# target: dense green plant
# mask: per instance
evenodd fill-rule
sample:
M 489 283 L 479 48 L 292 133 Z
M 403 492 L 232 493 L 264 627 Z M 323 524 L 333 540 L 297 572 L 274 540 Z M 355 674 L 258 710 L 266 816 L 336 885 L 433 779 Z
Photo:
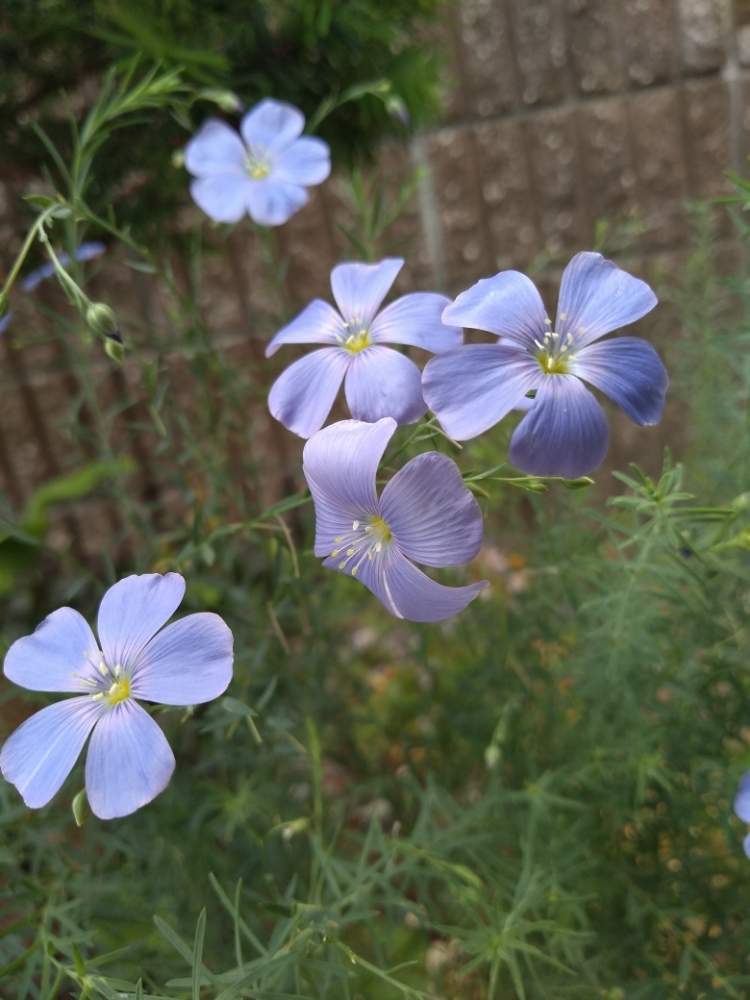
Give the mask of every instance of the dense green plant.
M 435 112 L 438 61 L 416 39 L 433 18 L 441 0 L 346 0 L 253 0 L 249 3 L 191 2 L 165 3 L 161 0 L 90 0 L 72 5 L 64 0 L 12 0 L 4 5 L 3 19 L 14 28 L 0 34 L 0 127 L 4 140 L 5 177 L 25 180 L 38 174 L 41 147 L 30 125 L 40 125 L 60 149 L 69 149 L 69 116 L 98 89 L 102 75 L 113 59 L 126 62 L 136 56 L 167 71 L 178 71 L 199 102 L 193 113 L 193 125 L 210 114 L 231 114 L 269 94 L 300 107 L 308 117 L 322 118 L 335 106 L 338 113 L 321 122 L 318 131 L 331 144 L 338 162 L 367 160 L 381 137 L 403 135 L 408 123 L 420 123 Z M 136 229 L 152 232 L 182 201 L 185 183 L 178 172 L 167 169 L 172 157 L 185 144 L 188 119 L 175 120 L 174 109 L 164 108 L 111 139 L 92 179 L 89 201 L 96 212 L 127 191 L 131 206 L 128 222 Z

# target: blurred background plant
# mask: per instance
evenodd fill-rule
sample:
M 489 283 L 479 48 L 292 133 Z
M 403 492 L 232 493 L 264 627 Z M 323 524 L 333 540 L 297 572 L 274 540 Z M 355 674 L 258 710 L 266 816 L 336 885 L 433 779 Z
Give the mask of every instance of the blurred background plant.
M 295 261 L 285 233 L 252 231 L 252 267 L 238 233 L 212 229 L 188 211 L 185 174 L 172 166 L 172 153 L 233 92 L 249 105 L 265 92 L 296 102 L 314 117 L 341 161 L 373 151 L 384 130 L 402 128 L 381 96 L 403 99 L 413 122 L 429 108 L 431 49 L 415 45 L 406 15 L 429 16 L 435 5 L 252 4 L 245 19 L 233 6 L 12 4 L 1 73 L 10 75 L 2 129 L 18 176 L 45 177 L 27 201 L 37 217 L 31 247 L 57 256 L 57 285 L 13 295 L 15 317 L 4 336 L 7 367 L 16 373 L 27 433 L 43 441 L 33 491 L 13 482 L 0 510 L 0 594 L 3 649 L 55 607 L 70 602 L 91 618 L 103 587 L 129 571 L 178 570 L 187 576 L 186 610 L 217 609 L 236 633 L 235 681 L 224 699 L 196 710 L 159 710 L 179 767 L 167 792 L 138 814 L 107 825 L 68 807 L 83 783 L 80 769 L 49 808 L 25 810 L 13 788 L 0 784 L 0 995 L 11 998 L 444 998 L 662 1000 L 666 995 L 742 998 L 750 994 L 747 962 L 749 868 L 730 802 L 740 775 L 750 767 L 750 682 L 747 667 L 750 275 L 746 267 L 748 187 L 739 179 L 729 205 L 694 201 L 679 262 L 649 261 L 650 277 L 662 302 L 648 335 L 661 346 L 673 380 L 665 428 L 626 437 L 616 422 L 613 459 L 638 463 L 567 490 L 497 466 L 507 452 L 508 422 L 457 451 L 428 420 L 397 435 L 382 468 L 385 479 L 414 453 L 436 447 L 455 458 L 486 512 L 486 547 L 470 571 L 493 588 L 486 598 L 443 626 L 415 626 L 389 618 L 363 588 L 322 568 L 313 556 L 311 512 L 298 475 L 301 446 L 263 412 L 272 371 L 261 346 L 303 298 L 304 262 Z M 396 177 L 362 164 L 331 181 L 336 199 L 327 221 L 344 256 L 412 251 L 413 285 L 424 262 L 403 221 L 430 191 L 410 167 Z M 651 229 L 637 214 L 594 220 L 584 243 L 628 259 Z M 0 736 L 46 700 L 3 684 Z M 539 246 L 530 268 L 546 281 L 566 258 L 554 241 Z M 421 80 L 411 93 L 392 67 L 403 44 Z M 73 253 L 85 238 L 108 240 L 108 253 L 83 267 Z M 72 95 L 73 128 L 58 115 L 61 85 Z M 18 103 L 31 85 L 28 128 L 15 128 Z M 56 438 L 45 425 L 45 408 L 56 406 Z M 19 246 L 33 218 L 15 219 Z M 59 382 L 41 381 L 41 370 L 59 366 Z M 27 447 L 25 436 L 11 441 L 14 454 Z

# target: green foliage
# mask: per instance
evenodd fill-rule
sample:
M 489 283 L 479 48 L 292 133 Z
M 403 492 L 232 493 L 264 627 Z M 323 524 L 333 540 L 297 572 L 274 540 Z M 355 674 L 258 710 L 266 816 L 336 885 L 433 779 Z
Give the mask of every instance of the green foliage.
M 14 30 L 0 34 L 0 122 L 6 167 L 35 176 L 43 149 L 31 130 L 17 125 L 31 123 L 42 127 L 57 148 L 68 152 L 68 120 L 82 97 L 97 87 L 105 67 L 114 59 L 125 65 L 135 56 L 145 65 L 159 64 L 167 73 L 178 73 L 198 104 L 190 118 L 170 114 L 168 109 L 131 123 L 127 130 L 113 137 L 93 176 L 89 201 L 98 214 L 125 190 L 129 191 L 129 221 L 135 232 L 150 233 L 184 201 L 184 177 L 171 166 L 171 156 L 185 144 L 189 130 L 218 108 L 232 114 L 266 96 L 284 99 L 303 109 L 331 145 L 338 163 L 366 160 L 381 137 L 406 134 L 404 122 L 423 123 L 436 109 L 437 60 L 416 38 L 435 16 L 441 0 L 345 0 L 253 0 L 243 3 L 148 0 L 86 0 L 73 4 L 63 0 L 8 0 L 3 14 Z

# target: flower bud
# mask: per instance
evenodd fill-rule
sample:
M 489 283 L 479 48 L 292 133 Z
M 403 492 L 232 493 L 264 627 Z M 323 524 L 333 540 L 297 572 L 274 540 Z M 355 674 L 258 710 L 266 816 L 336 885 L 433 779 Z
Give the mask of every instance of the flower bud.
M 122 337 L 113 310 L 104 303 L 91 303 L 86 310 L 85 321 L 90 330 L 97 335 L 122 344 Z

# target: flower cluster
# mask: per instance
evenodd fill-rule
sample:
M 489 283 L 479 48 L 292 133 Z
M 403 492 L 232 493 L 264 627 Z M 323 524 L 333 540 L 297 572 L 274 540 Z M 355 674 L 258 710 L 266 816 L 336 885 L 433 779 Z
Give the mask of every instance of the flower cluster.
M 528 475 L 579 477 L 599 467 L 608 449 L 608 421 L 588 385 L 607 395 L 639 426 L 655 425 L 661 418 L 669 378 L 654 347 L 638 337 L 607 335 L 644 317 L 658 302 L 651 288 L 596 252 L 576 253 L 563 273 L 556 319 L 553 324 L 531 279 L 510 269 L 479 281 L 452 300 L 436 292 L 410 292 L 382 306 L 405 262 L 391 257 L 375 263 L 343 262 L 330 272 L 335 306 L 316 298 L 274 336 L 265 349 L 269 358 L 283 346 L 313 344 L 318 348 L 295 361 L 273 382 L 268 401 L 272 416 L 305 441 L 302 464 L 316 515 L 314 553 L 331 569 L 361 581 L 395 618 L 434 623 L 459 614 L 487 585 L 486 580 L 448 587 L 418 569 L 462 566 L 477 556 L 483 541 L 483 513 L 452 459 L 435 451 L 419 454 L 402 466 L 379 492 L 376 481 L 379 465 L 398 426 L 415 422 L 431 410 L 447 436 L 457 442 L 477 438 L 515 410 L 525 411 L 510 440 L 510 460 Z M 33 634 L 16 640 L 5 657 L 4 675 L 26 689 L 75 695 L 35 713 L 8 738 L 0 753 L 0 770 L 32 809 L 46 805 L 61 787 L 89 740 L 84 783 L 93 814 L 105 820 L 127 815 L 154 799 L 168 784 L 176 763 L 164 733 L 138 701 L 184 706 L 210 701 L 225 692 L 233 672 L 233 636 L 219 615 L 198 612 L 166 625 L 183 598 L 186 583 L 177 573 L 129 576 L 106 591 L 98 611 L 97 638 L 79 612 L 63 607 L 46 618 Z M 331 170 L 329 147 L 319 138 L 303 135 L 305 116 L 290 105 L 267 98 L 242 117 L 238 132 L 219 119 L 208 120 L 184 149 L 193 201 L 216 223 L 238 223 L 246 214 L 260 226 L 281 226 L 308 202 L 307 188 L 324 182 Z M 735 799 L 735 814 L 750 824 L 750 776 L 746 774 Z M 342 386 L 351 418 L 324 427 Z M 21 287 L 28 292 L 54 271 L 49 263 L 26 277 Z M 397 345 L 430 353 L 423 372 Z M 73 256 L 85 261 L 104 251 L 102 244 L 83 244 Z M 465 328 L 494 336 L 493 343 L 464 343 Z M 8 313 L 0 319 L 0 334 L 10 321 Z M 743 846 L 750 857 L 750 835 Z

